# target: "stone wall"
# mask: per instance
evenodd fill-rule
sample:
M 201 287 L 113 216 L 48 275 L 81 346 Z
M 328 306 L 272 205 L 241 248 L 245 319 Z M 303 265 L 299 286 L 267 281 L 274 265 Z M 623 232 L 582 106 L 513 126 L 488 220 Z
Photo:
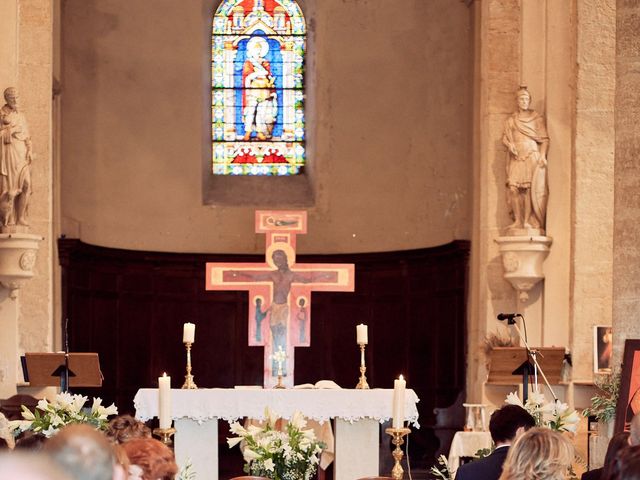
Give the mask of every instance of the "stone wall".
M 378 1 L 309 0 L 300 2 L 309 26 L 308 72 L 309 131 L 313 157 L 315 204 L 309 208 L 309 232 L 298 244 L 301 253 L 388 251 L 434 246 L 470 236 L 471 49 L 469 8 L 462 2 L 446 0 L 407 0 L 399 7 Z M 66 0 L 62 9 L 63 92 L 62 199 L 63 233 L 89 243 L 114 247 L 168 251 L 260 253 L 263 241 L 253 233 L 253 206 L 202 205 L 201 159 L 209 157 L 209 58 L 211 17 L 215 3 L 210 0 L 179 2 L 172 0 Z M 241 199 L 245 192 L 237 187 L 233 193 Z
M 640 234 L 640 136 L 638 132 L 640 121 L 640 0 L 618 0 L 616 16 L 616 85 L 615 108 L 615 192 L 614 257 L 613 270 L 614 274 L 613 297 L 614 354 L 616 363 L 621 361 L 624 342 L 627 338 L 640 339 L 640 248 L 638 241 Z

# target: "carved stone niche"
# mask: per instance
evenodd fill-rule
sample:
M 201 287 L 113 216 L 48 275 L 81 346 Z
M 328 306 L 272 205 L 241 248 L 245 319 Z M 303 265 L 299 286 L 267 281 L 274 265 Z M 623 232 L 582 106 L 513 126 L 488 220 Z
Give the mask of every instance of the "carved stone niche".
M 552 238 L 545 236 L 502 236 L 495 239 L 498 245 L 502 256 L 504 271 L 504 277 L 518 293 L 520 302 L 528 301 L 528 291 L 544 278 L 543 269 L 543 263 L 549 253 Z
M 15 299 L 17 296 L 17 291 L 29 280 L 34 276 L 34 268 L 36 260 L 36 254 L 39 247 L 39 243 L 43 240 L 42 236 L 25 233 L 11 233 L 9 234 L 0 234 L 0 284 L 4 287 L 10 290 L 10 298 Z

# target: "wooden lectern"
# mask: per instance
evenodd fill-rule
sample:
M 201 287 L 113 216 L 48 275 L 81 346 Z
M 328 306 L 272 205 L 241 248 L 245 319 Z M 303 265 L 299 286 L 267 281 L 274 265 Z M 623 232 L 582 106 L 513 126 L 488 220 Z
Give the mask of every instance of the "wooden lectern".
M 61 382 L 60 369 L 65 366 L 65 353 L 62 352 L 58 353 L 25 353 L 26 363 L 25 380 L 29 382 L 30 386 L 36 386 L 40 387 L 49 386 L 59 386 Z M 100 368 L 98 354 L 96 353 L 69 353 L 69 387 L 101 387 L 103 378 Z
M 520 383 L 518 376 L 521 373 L 515 373 L 528 359 L 527 352 L 524 347 L 498 347 L 491 350 L 489 373 L 487 383 L 497 385 L 512 385 Z M 561 347 L 544 347 L 535 349 L 538 353 L 537 360 L 544 372 L 550 384 L 558 384 L 562 383 L 562 377 L 561 372 L 565 355 L 565 348 Z M 541 376 L 538 383 L 543 383 Z M 533 369 L 530 374 L 533 378 Z

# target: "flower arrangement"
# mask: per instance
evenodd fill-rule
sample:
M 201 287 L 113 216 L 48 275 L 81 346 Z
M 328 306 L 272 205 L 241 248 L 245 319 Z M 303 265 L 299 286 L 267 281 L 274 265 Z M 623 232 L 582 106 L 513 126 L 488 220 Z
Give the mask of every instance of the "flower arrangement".
M 594 416 L 596 420 L 601 422 L 606 423 L 614 419 L 618 400 L 621 380 L 621 375 L 620 370 L 612 373 L 597 376 L 594 381 L 595 386 L 602 392 L 591 398 L 591 407 L 585 409 L 582 413 L 585 417 Z
M 556 402 L 548 402 L 542 392 L 530 392 L 526 403 L 523 403 L 515 391 L 508 394 L 505 400 L 507 404 L 518 405 L 528 411 L 534 418 L 537 426 L 549 428 L 557 431 L 576 432 L 580 418 L 578 414 L 575 410 L 570 410 L 566 403 Z
M 83 407 L 89 398 L 81 395 L 73 395 L 66 392 L 58 394 L 52 402 L 43 399 L 39 401 L 35 410 L 31 412 L 26 406 L 22 405 L 22 414 L 23 420 L 17 420 L 10 422 L 10 428 L 14 436 L 28 430 L 50 437 L 56 434 L 59 429 L 71 423 L 85 423 L 101 430 L 106 429 L 109 415 L 117 415 L 117 409 L 114 404 L 108 407 L 103 407 L 101 398 L 94 398 L 90 409 Z
M 305 429 L 306 421 L 300 412 L 295 412 L 283 432 L 276 429 L 276 419 L 268 408 L 265 411 L 265 420 L 263 428 L 252 424 L 246 429 L 237 422 L 231 424 L 231 432 L 237 436 L 226 439 L 230 448 L 243 442 L 244 446 L 243 454 L 245 462 L 244 471 L 248 474 L 267 477 L 274 480 L 309 480 L 315 472 L 319 463 L 319 458 L 324 445 L 316 439 L 313 429 Z

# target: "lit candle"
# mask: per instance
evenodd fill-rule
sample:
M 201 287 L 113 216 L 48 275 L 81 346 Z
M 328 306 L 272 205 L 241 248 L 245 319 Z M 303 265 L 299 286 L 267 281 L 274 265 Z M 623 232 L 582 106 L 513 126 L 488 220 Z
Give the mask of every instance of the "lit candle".
M 368 344 L 368 326 L 364 324 L 360 324 L 356 326 L 357 332 L 357 343 L 360 344 Z
M 194 343 L 195 333 L 195 325 L 192 323 L 185 323 L 183 329 L 183 343 Z
M 404 414 L 405 396 L 406 382 L 401 374 L 398 379 L 394 380 L 393 410 L 393 418 L 392 427 L 395 429 L 399 429 L 404 427 Z
M 159 395 L 159 427 L 162 429 L 166 429 L 171 428 L 172 421 L 171 418 L 171 377 L 163 373 L 164 376 L 158 377 Z

